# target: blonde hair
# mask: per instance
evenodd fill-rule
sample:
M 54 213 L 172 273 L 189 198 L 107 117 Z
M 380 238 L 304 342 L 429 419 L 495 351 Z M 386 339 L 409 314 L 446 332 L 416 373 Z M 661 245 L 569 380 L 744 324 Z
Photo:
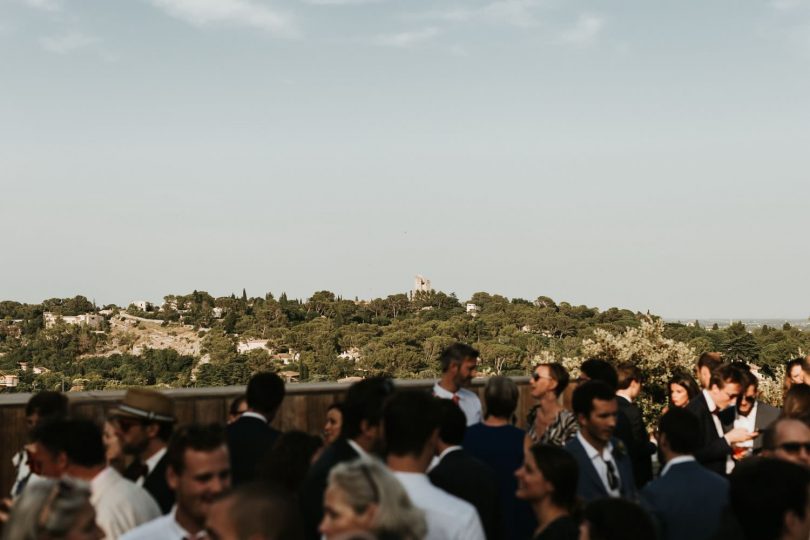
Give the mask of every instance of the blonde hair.
M 329 485 L 336 487 L 343 491 L 349 505 L 358 513 L 364 512 L 371 504 L 377 504 L 377 509 L 373 521 L 372 528 L 375 533 L 385 532 L 394 534 L 403 540 L 421 540 L 426 536 L 427 528 L 424 513 L 413 505 L 406 491 L 392 473 L 378 460 L 368 459 L 358 459 L 353 461 L 338 464 L 331 471 L 329 477 Z
M 3 530 L 3 540 L 40 540 L 44 538 L 58 538 L 66 535 L 74 525 L 79 514 L 89 503 L 90 491 L 86 483 L 68 478 L 40 480 L 28 485 L 13 506 L 10 517 Z

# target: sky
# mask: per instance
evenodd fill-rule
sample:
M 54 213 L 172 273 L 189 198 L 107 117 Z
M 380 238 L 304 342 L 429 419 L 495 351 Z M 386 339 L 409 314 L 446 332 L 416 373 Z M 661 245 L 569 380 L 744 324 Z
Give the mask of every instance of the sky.
M 467 299 L 477 290 L 534 300 L 539 295 L 605 309 L 616 306 L 672 317 L 805 318 L 810 314 L 810 252 L 807 248 L 810 149 L 810 0 L 684 0 L 679 2 L 531 0 L 0 0 L 0 298 L 28 302 L 82 294 L 102 304 L 161 299 L 165 294 L 205 290 L 214 295 L 272 293 L 304 298 L 323 288 L 349 298 L 371 298 L 410 290 L 415 273 L 427 276 L 435 288 Z

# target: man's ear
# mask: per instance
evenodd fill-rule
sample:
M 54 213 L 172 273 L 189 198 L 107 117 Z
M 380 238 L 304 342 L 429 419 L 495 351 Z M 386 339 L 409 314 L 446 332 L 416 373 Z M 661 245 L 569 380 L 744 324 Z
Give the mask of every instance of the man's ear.
M 62 451 L 57 454 L 55 461 L 60 471 L 64 472 L 68 469 L 69 465 L 69 461 L 66 452 Z
M 176 491 L 179 485 L 179 476 L 174 469 L 172 465 L 168 465 L 166 471 L 166 478 L 168 486 L 174 491 Z

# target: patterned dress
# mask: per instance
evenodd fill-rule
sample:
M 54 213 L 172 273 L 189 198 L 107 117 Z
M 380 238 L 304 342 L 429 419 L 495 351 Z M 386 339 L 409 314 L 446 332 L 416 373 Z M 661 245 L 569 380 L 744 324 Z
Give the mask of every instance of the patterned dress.
M 579 429 L 579 427 L 574 414 L 567 410 L 561 409 L 542 435 L 538 437 L 536 432 L 535 421 L 539 406 L 534 406 L 530 411 L 528 417 L 528 427 L 527 431 L 532 442 L 539 442 L 556 446 L 561 447 L 572 438 L 575 436 Z

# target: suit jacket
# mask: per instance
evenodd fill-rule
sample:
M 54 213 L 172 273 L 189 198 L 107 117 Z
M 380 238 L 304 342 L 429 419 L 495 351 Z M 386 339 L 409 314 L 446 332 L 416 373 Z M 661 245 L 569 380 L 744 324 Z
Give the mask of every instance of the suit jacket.
M 572 438 L 564 447 L 577 461 L 579 472 L 577 495 L 587 503 L 597 499 L 609 497 L 607 490 L 585 449 L 577 438 Z M 621 497 L 626 499 L 635 500 L 637 495 L 632 469 L 632 464 L 627 453 L 618 450 L 616 446 L 620 444 L 617 439 L 613 439 L 613 458 L 616 464 L 621 483 L 620 490 Z
M 242 416 L 235 422 L 227 426 L 226 431 L 227 444 L 230 456 L 232 485 L 236 486 L 256 479 L 257 467 L 262 459 L 267 454 L 278 437 L 281 433 L 258 418 Z
M 762 448 L 763 436 L 763 430 L 769 427 L 772 423 L 776 421 L 781 414 L 782 410 L 781 409 L 759 401 L 757 401 L 757 414 L 755 420 L 755 430 L 759 432 L 760 434 L 754 441 L 753 447 L 755 451 Z
M 323 517 L 323 497 L 327 486 L 328 476 L 332 468 L 339 463 L 350 461 L 358 458 L 359 454 L 348 443 L 342 436 L 322 452 L 318 460 L 312 465 L 302 486 L 300 493 L 301 514 L 304 522 L 305 538 L 309 540 L 317 540 L 321 538 L 318 528 Z
M 720 526 L 723 513 L 728 504 L 728 481 L 720 475 L 708 470 L 695 461 L 674 464 L 665 475 L 649 483 L 641 492 L 641 503 L 655 519 L 662 540 L 709 540 L 714 537 Z
M 700 442 L 694 456 L 702 465 L 722 476 L 726 476 L 726 458 L 731 455 L 732 449 L 724 437 L 718 435 L 711 411 L 705 397 L 701 392 L 688 403 L 686 408 L 696 416 L 699 422 Z M 731 407 L 719 413 L 720 420 L 724 432 L 729 431 L 733 425 L 735 411 Z
M 164 515 L 169 513 L 174 505 L 175 499 L 174 493 L 169 487 L 166 479 L 167 461 L 167 456 L 165 453 L 155 467 L 144 479 L 142 486 L 154 499 L 158 504 L 161 511 Z M 137 481 L 141 474 L 140 469 L 143 465 L 139 462 L 135 461 L 123 472 L 122 476 L 134 482 Z
M 617 396 L 618 409 L 617 422 L 615 436 L 625 443 L 633 466 L 634 478 L 638 489 L 652 479 L 652 464 L 651 457 L 657 448 L 649 439 L 641 410 L 638 405 L 621 396 Z
M 460 448 L 450 452 L 443 457 L 437 466 L 432 469 L 428 475 L 433 484 L 443 490 L 472 504 L 476 509 L 483 525 L 487 540 L 501 539 L 499 488 L 499 482 L 493 469 Z

